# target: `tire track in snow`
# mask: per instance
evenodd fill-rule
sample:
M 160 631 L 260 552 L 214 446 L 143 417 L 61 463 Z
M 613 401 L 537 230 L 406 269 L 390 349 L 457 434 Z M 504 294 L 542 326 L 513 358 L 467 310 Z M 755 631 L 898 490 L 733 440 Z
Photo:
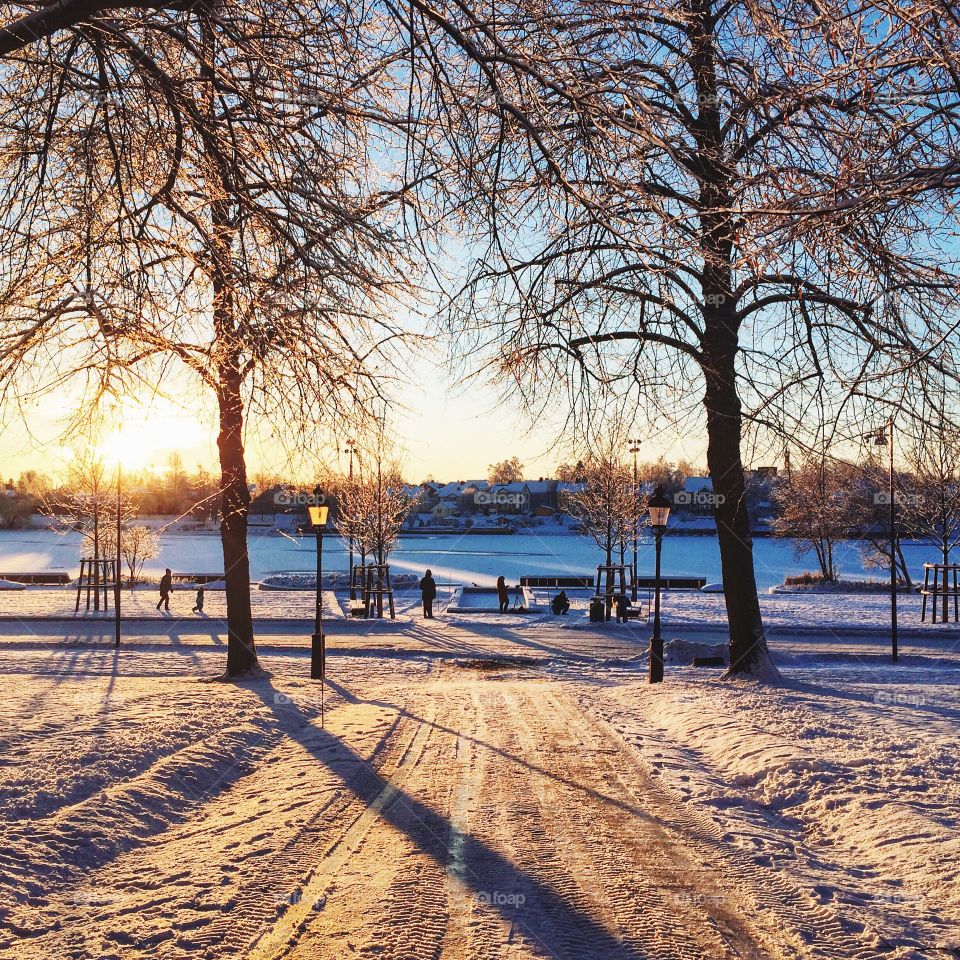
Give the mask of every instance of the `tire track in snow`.
M 874 960 L 881 955 L 872 943 L 866 943 L 855 935 L 829 905 L 817 903 L 786 874 L 760 862 L 746 851 L 724 842 L 726 830 L 690 803 L 678 803 L 650 773 L 624 739 L 606 723 L 558 699 L 558 706 L 569 720 L 580 719 L 598 741 L 610 744 L 610 752 L 626 760 L 626 767 L 607 762 L 609 776 L 620 784 L 636 802 L 646 807 L 657 820 L 681 842 L 695 849 L 697 856 L 715 879 L 712 885 L 726 902 L 736 902 L 740 913 L 749 907 L 752 925 L 776 956 L 815 958 L 825 960 Z M 731 886 L 735 888 L 735 896 L 722 892 Z
M 401 755 L 394 764 L 387 763 L 375 772 L 384 783 L 376 795 L 306 871 L 298 892 L 297 902 L 291 904 L 270 928 L 255 938 L 246 951 L 251 960 L 275 960 L 293 953 L 304 932 L 319 918 L 318 910 L 323 908 L 348 862 L 355 857 L 386 807 L 392 804 L 420 761 L 432 730 L 431 724 L 400 718 L 398 729 L 415 724 L 412 734 L 404 743 Z M 436 693 L 426 701 L 437 703 Z M 395 734 L 394 741 L 399 742 L 401 738 Z M 429 687 L 436 687 L 436 679 Z

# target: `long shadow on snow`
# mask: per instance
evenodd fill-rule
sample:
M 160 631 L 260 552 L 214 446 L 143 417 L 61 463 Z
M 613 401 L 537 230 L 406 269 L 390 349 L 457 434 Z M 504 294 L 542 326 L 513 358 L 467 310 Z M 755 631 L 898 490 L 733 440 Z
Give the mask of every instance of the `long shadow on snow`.
M 540 944 L 552 957 L 573 960 L 613 958 L 620 960 L 645 960 L 644 955 L 622 942 L 602 923 L 579 910 L 550 885 L 522 870 L 520 866 L 476 837 L 465 833 L 462 837 L 462 860 L 467 866 L 460 878 L 478 897 L 498 910 L 506 921 Z M 269 709 L 273 711 L 286 735 L 297 742 L 342 782 L 343 786 L 369 807 L 390 783 L 345 743 L 326 730 L 316 727 L 297 709 L 303 725 L 295 729 L 289 728 L 290 704 L 285 702 L 283 716 L 276 710 L 274 686 L 268 682 L 250 686 Z M 395 788 L 395 795 L 381 810 L 380 816 L 444 869 L 448 867 L 450 843 L 453 829 L 450 821 L 400 788 Z M 524 895 L 522 913 L 510 904 L 498 904 L 491 891 Z

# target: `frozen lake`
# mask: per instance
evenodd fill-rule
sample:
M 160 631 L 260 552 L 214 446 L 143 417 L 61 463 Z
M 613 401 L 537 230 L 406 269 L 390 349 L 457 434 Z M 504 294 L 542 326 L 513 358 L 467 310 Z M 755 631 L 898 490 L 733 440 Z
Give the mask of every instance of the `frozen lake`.
M 421 574 L 426 567 L 431 568 L 437 580 L 493 585 L 500 574 L 513 584 L 521 575 L 594 575 L 602 554 L 589 540 L 571 535 L 515 535 L 504 536 L 450 535 L 403 536 L 389 562 L 395 571 Z M 0 571 L 12 572 L 63 569 L 76 576 L 79 566 L 79 535 L 62 535 L 42 530 L 26 531 L 0 531 Z M 312 536 L 293 538 L 273 532 L 253 530 L 250 536 L 251 575 L 254 580 L 278 573 L 315 570 L 315 544 Z M 163 540 L 161 557 L 147 565 L 146 570 L 155 574 L 167 566 L 178 572 L 221 572 L 223 567 L 219 538 L 214 534 L 168 534 Z M 720 562 L 716 538 L 699 536 L 668 536 L 663 546 L 663 572 L 667 575 L 705 576 L 710 582 L 720 580 Z M 755 556 L 758 585 L 763 589 L 781 582 L 784 576 L 816 568 L 813 553 L 799 559 L 794 555 L 793 541 L 767 538 L 755 540 Z M 338 537 L 325 538 L 324 565 L 326 570 L 347 570 L 347 547 Z M 864 574 L 856 542 L 844 542 L 838 548 L 840 571 L 845 577 Z M 914 577 L 922 577 L 922 562 L 936 559 L 934 548 L 923 544 L 904 544 L 904 549 Z M 653 575 L 653 543 L 640 544 L 640 575 Z M 873 571 L 871 575 L 882 579 L 884 571 Z

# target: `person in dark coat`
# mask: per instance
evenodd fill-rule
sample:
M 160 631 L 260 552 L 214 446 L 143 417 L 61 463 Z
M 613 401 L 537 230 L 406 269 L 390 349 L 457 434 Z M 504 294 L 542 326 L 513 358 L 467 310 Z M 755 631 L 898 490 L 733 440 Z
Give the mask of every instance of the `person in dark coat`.
M 424 618 L 433 619 L 432 605 L 437 593 L 436 583 L 432 575 L 431 569 L 427 569 L 424 577 L 420 580 L 419 585 L 421 591 L 423 604 Z
M 205 590 L 204 584 L 200 584 L 197 589 L 195 606 L 191 612 L 198 613 L 203 613 Z
M 509 609 L 509 595 L 504 576 L 500 576 L 497 580 L 497 592 L 499 604 L 499 613 L 507 613 Z
M 628 614 L 629 602 L 625 593 L 618 593 L 613 599 L 616 612 L 616 623 L 628 623 Z
M 551 604 L 552 612 L 556 615 L 566 615 L 570 608 L 570 603 L 565 591 L 561 590 L 553 599 Z
M 171 570 L 167 567 L 159 585 L 160 599 L 156 607 L 157 611 L 161 609 L 161 606 L 165 606 L 165 611 L 170 613 L 169 599 L 172 588 L 172 575 Z

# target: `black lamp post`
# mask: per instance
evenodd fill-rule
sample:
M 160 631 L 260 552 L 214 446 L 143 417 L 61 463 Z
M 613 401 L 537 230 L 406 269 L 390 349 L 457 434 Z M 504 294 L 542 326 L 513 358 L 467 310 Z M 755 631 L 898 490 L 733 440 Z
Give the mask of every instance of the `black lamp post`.
M 353 570 L 354 566 L 354 544 L 353 525 L 351 522 L 349 534 L 349 562 L 348 573 L 350 588 L 350 600 L 352 601 L 356 599 Z M 349 461 L 348 478 L 351 483 L 351 496 L 352 494 L 353 466 L 353 462 L 355 451 L 356 441 L 352 440 L 345 441 L 347 445 L 343 452 L 349 454 Z
M 327 522 L 329 509 L 327 505 L 318 502 L 308 506 L 309 517 L 316 534 L 316 597 L 315 626 L 312 638 L 311 657 L 311 679 L 325 680 L 325 637 L 323 631 L 322 602 L 322 559 L 323 533 Z M 319 501 L 322 497 L 322 491 L 318 486 L 314 491 L 315 500 Z
M 892 662 L 898 662 L 898 624 L 897 601 L 896 562 L 897 541 L 894 460 L 894 446 L 893 417 L 890 418 L 885 429 L 878 430 L 873 438 L 874 446 L 888 446 L 889 454 L 888 492 L 889 508 L 890 570 L 891 639 L 892 647 Z
M 665 494 L 662 486 L 658 485 L 648 503 L 649 523 L 655 534 L 655 597 L 653 634 L 650 643 L 649 670 L 649 680 L 650 684 L 662 682 L 664 673 L 664 655 L 660 619 L 661 567 L 661 557 L 662 539 L 666 529 L 671 506 L 671 502 Z
M 636 602 L 638 598 L 637 582 L 638 572 L 638 537 L 639 519 L 635 511 L 632 520 L 633 524 L 633 549 L 632 572 L 632 602 Z M 636 512 L 639 503 L 638 470 L 637 455 L 640 449 L 640 439 L 629 439 L 629 450 L 633 455 L 633 507 Z
M 118 458 L 117 467 L 117 488 L 116 499 L 115 534 L 116 538 L 114 598 L 115 602 L 115 647 L 119 648 L 121 644 L 121 535 L 122 531 L 121 516 L 121 465 Z

